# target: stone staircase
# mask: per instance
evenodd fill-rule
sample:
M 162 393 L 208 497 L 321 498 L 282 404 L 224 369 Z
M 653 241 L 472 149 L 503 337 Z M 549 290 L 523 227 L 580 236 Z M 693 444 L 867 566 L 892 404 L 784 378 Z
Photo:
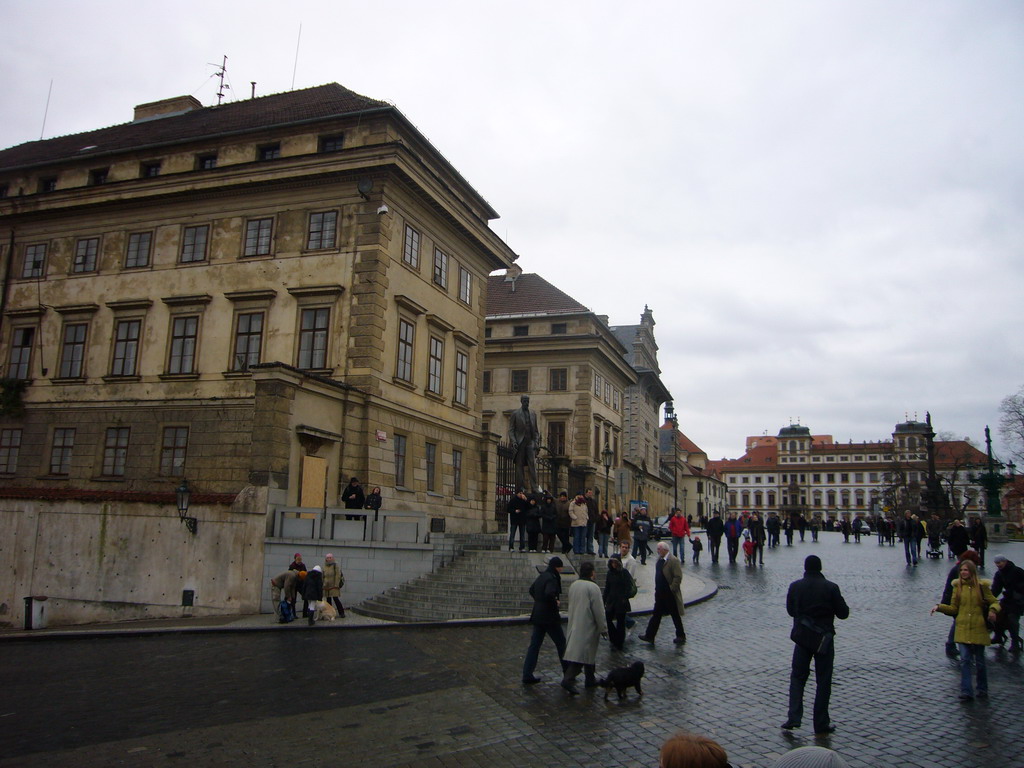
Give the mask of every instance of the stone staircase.
M 530 613 L 533 603 L 528 590 L 539 573 L 545 569 L 550 554 L 509 552 L 500 548 L 500 544 L 475 543 L 467 545 L 451 562 L 432 572 L 363 602 L 351 609 L 356 613 L 364 616 L 399 622 L 432 622 L 464 619 L 514 617 Z M 602 586 L 607 568 L 605 559 L 589 556 L 579 557 L 571 555 L 560 555 L 565 565 L 562 573 L 563 611 L 567 606 L 566 595 L 571 584 L 576 578 L 576 567 L 586 559 L 593 560 L 596 566 L 595 581 Z

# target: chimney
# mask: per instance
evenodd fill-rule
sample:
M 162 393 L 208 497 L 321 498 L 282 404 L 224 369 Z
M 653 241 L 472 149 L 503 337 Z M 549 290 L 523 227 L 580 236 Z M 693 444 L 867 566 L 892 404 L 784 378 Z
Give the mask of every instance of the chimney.
M 139 105 L 135 106 L 133 122 L 181 114 L 196 109 L 202 109 L 202 103 L 192 96 L 185 95 Z

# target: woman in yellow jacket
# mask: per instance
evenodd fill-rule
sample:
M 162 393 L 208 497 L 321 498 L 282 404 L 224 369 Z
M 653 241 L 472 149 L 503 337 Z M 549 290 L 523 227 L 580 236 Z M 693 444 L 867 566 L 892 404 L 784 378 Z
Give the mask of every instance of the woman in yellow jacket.
M 954 639 L 958 646 L 961 658 L 961 701 L 971 701 L 974 697 L 971 676 L 972 657 L 975 662 L 977 674 L 977 692 L 979 697 L 987 697 L 988 691 L 985 649 L 990 643 L 989 631 L 985 623 L 986 613 L 992 622 L 1000 608 L 997 598 L 990 591 L 990 581 L 978 578 L 977 567 L 971 560 L 963 560 L 960 565 L 959 578 L 952 582 L 951 604 L 938 604 L 931 610 L 932 615 L 936 611 L 955 617 Z

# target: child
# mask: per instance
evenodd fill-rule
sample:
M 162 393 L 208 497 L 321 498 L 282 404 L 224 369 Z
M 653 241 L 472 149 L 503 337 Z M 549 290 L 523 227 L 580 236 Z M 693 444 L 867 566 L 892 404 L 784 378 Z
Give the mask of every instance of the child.
M 699 564 L 699 557 L 703 547 L 701 540 L 699 536 L 695 536 L 690 540 L 692 551 L 692 561 L 694 565 Z
M 754 542 L 751 540 L 749 531 L 745 530 L 743 531 L 744 538 L 743 549 L 745 556 L 745 561 L 748 566 L 754 565 L 755 547 Z

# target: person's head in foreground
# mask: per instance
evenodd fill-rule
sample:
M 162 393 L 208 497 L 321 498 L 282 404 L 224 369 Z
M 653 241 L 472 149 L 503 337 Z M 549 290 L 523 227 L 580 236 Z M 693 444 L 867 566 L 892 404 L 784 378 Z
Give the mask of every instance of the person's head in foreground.
M 660 752 L 659 768 L 730 768 L 726 752 L 718 743 L 704 736 L 681 732 L 666 741 Z
M 773 764 L 772 768 L 849 768 L 848 763 L 837 753 L 832 750 L 817 746 L 803 746 L 790 751 L 783 755 Z

